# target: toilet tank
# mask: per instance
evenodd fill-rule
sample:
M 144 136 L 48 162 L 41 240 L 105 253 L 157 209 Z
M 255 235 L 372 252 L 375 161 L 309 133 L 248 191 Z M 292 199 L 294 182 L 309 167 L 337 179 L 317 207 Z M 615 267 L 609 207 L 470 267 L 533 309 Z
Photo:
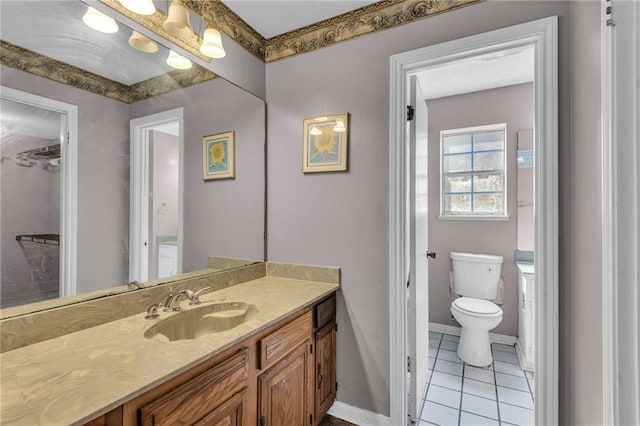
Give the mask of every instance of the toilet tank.
M 502 256 L 455 252 L 451 252 L 450 256 L 452 260 L 453 268 L 453 285 L 456 294 L 463 296 L 481 299 L 494 300 L 497 296 L 503 258 Z

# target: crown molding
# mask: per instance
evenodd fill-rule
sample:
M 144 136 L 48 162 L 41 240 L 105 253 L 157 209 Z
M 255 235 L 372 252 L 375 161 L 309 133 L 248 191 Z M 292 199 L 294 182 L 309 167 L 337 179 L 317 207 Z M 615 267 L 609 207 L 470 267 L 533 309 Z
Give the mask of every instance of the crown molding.
M 228 7 L 218 0 L 183 0 L 184 4 L 204 19 L 210 25 L 215 26 L 255 56 L 264 61 L 265 59 L 265 49 L 266 39 Z
M 401 25 L 430 16 L 473 4 L 484 0 L 383 0 L 323 21 L 268 39 L 265 50 L 265 61 L 270 62 L 319 49 L 333 44 Z
M 216 78 L 216 74 L 194 63 L 191 68 L 187 70 L 173 70 L 168 73 L 162 74 L 132 85 L 128 87 L 133 102 L 164 94 Z
M 314 50 L 382 30 L 391 28 L 430 16 L 480 2 L 485 0 L 383 0 L 325 20 L 270 38 L 266 39 L 229 8 L 219 0 L 184 0 L 184 4 L 212 25 L 217 25 L 220 30 L 255 56 L 267 63 Z
M 110 98 L 127 104 L 180 89 L 195 84 L 216 78 L 214 73 L 195 64 L 188 70 L 175 70 L 129 86 L 32 51 L 2 40 L 0 40 L 0 63 L 7 66 L 96 94 Z
M 127 85 L 117 82 L 57 60 L 2 40 L 0 40 L 0 63 L 7 66 L 58 82 L 126 103 L 130 103 L 131 99 Z

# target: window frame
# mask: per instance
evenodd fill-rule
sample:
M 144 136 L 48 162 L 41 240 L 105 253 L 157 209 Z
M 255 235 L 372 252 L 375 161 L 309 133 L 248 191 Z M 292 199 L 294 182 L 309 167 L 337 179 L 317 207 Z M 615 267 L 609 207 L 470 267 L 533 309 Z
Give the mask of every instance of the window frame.
M 439 172 L 440 176 L 440 201 L 439 220 L 508 220 L 507 197 L 508 180 L 507 175 L 507 123 L 498 123 L 487 125 L 477 126 L 444 130 L 440 131 L 440 153 L 439 151 L 440 168 Z M 483 191 L 477 192 L 473 190 L 473 175 L 479 172 L 473 170 L 473 154 L 485 151 L 473 151 L 473 139 L 470 151 L 453 155 L 471 154 L 472 161 L 471 170 L 467 172 L 459 172 L 445 173 L 444 168 L 444 161 L 446 156 L 444 152 L 444 141 L 445 137 L 455 135 L 490 132 L 492 131 L 502 131 L 504 136 L 502 149 L 503 155 L 502 169 L 484 170 L 480 171 L 482 173 L 502 173 L 503 179 L 502 198 L 503 196 L 503 208 L 501 212 L 492 213 L 482 212 L 477 213 L 473 212 L 454 213 L 445 211 L 445 195 L 452 194 L 445 191 L 445 176 L 454 175 L 471 175 L 471 189 L 468 193 L 471 197 L 472 204 L 474 194 L 491 193 L 501 193 L 498 191 Z M 487 150 L 487 152 L 495 152 L 500 150 L 496 149 L 494 150 Z

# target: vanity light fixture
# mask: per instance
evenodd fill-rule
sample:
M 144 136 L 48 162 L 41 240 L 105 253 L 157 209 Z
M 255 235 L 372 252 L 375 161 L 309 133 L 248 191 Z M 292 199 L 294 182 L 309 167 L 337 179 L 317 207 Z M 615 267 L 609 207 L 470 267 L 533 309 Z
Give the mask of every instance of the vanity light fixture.
M 171 35 L 176 37 L 189 38 L 194 35 L 190 24 L 189 17 L 189 12 L 182 0 L 172 0 L 168 12 L 167 18 L 163 24 L 164 30 Z
M 168 57 L 166 61 L 167 64 L 174 68 L 184 70 L 188 69 L 192 67 L 192 63 L 189 59 L 182 56 L 178 54 L 173 51 L 170 51 Z
M 154 4 L 152 0 L 119 0 L 120 4 L 132 12 L 142 15 L 153 15 L 156 9 Z
M 148 37 L 134 30 L 128 41 L 129 45 L 138 50 L 145 53 L 154 53 L 158 51 L 158 46 L 156 42 L 152 40 Z
M 89 6 L 87 11 L 82 18 L 84 23 L 91 28 L 97 31 L 105 33 L 113 33 L 117 32 L 119 27 L 114 19 L 95 9 Z
M 336 124 L 333 128 L 333 132 L 334 131 L 338 133 L 341 133 L 346 131 L 346 129 L 344 125 L 344 121 L 342 120 L 338 120 L 337 119 Z
M 310 130 L 309 133 L 314 136 L 318 136 L 322 134 L 322 131 L 317 128 L 318 127 L 313 126 Z
M 202 41 L 199 51 L 208 57 L 217 59 L 225 57 L 226 53 L 222 44 L 221 34 L 213 17 L 208 21 L 211 22 L 204 32 Z

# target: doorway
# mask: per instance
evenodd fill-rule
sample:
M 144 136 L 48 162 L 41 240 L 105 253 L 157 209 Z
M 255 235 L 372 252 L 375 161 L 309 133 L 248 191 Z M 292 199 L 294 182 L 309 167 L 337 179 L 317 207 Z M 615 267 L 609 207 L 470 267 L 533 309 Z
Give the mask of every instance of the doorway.
M 183 109 L 180 108 L 131 120 L 131 231 L 130 280 L 140 282 L 160 279 L 182 273 L 182 249 L 183 235 L 182 231 L 183 145 Z
M 0 163 L 2 190 L 1 214 L 2 230 L 2 274 L 0 282 L 1 309 L 60 297 L 76 295 L 76 220 L 77 106 L 5 87 L 1 87 L 2 156 Z
M 421 72 L 475 57 L 505 56 L 505 52 L 520 52 L 527 49 L 533 52 L 534 62 L 534 124 L 531 131 L 536 154 L 534 172 L 536 184 L 534 199 L 536 208 L 535 225 L 535 272 L 539 282 L 535 289 L 535 365 L 536 377 L 535 394 L 536 424 L 557 424 L 557 180 L 557 124 L 556 17 L 537 21 L 396 55 L 391 58 L 390 167 L 390 285 L 391 365 L 391 424 L 399 424 L 418 419 L 418 407 L 424 391 L 420 376 L 427 368 L 427 351 L 418 351 L 412 340 L 420 340 L 416 333 L 421 325 L 424 332 L 425 315 L 416 309 L 422 301 L 411 300 L 420 286 L 416 281 L 416 266 L 426 268 L 425 244 L 413 235 L 425 215 L 416 208 L 420 196 L 418 180 L 426 171 L 421 169 L 413 132 L 407 130 L 405 110 L 407 105 L 412 106 L 413 78 Z M 504 212 L 508 193 L 498 194 L 502 188 L 491 188 L 492 194 L 474 194 L 473 190 L 465 189 L 466 194 L 439 193 L 444 184 L 437 182 L 434 187 L 441 199 L 453 198 L 439 206 L 441 219 L 447 212 L 473 209 L 473 199 L 477 197 L 479 209 L 487 214 Z M 408 269 L 411 271 L 409 287 L 405 286 Z M 449 254 L 446 250 L 438 255 L 448 260 Z M 411 368 L 409 377 L 406 372 L 407 358 Z M 414 395 L 407 395 L 408 384 Z M 465 180 L 455 176 L 463 186 Z M 484 183 L 501 181 L 493 178 Z M 434 142 L 441 143 L 441 136 Z M 429 246 L 429 250 L 439 249 Z

